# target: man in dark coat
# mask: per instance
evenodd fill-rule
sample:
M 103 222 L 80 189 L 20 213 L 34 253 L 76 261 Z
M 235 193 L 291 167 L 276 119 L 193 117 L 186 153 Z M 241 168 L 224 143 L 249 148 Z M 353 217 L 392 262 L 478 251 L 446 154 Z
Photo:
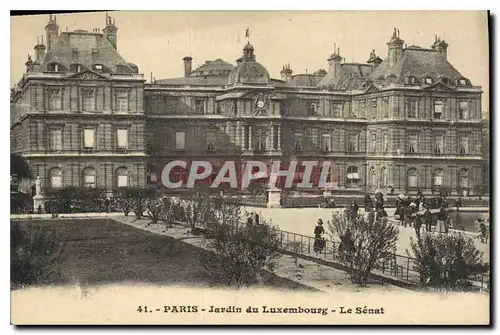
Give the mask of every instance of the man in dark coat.
M 424 222 L 426 229 L 427 232 L 430 232 L 431 230 L 431 226 L 433 218 L 431 213 L 429 207 L 426 207 L 426 209 L 424 213 Z
M 350 208 L 350 215 L 352 220 L 356 219 L 358 214 L 359 207 L 355 201 L 353 201 Z

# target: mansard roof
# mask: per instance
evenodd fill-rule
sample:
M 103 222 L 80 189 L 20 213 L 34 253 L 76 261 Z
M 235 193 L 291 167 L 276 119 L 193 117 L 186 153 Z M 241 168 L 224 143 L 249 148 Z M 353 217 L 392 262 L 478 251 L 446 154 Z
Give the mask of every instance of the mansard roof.
M 435 81 L 442 77 L 446 77 L 452 80 L 463 78 L 462 74 L 446 59 L 446 54 L 435 50 L 414 46 L 403 49 L 401 57 L 392 68 L 387 57 L 370 76 L 370 80 L 378 83 L 393 82 L 404 82 L 404 78 L 410 76 L 420 79 L 425 76 L 431 77 Z
M 136 69 L 121 56 L 105 36 L 100 33 L 91 33 L 86 31 L 79 30 L 72 32 L 64 32 L 60 34 L 54 44 L 52 50 L 48 50 L 44 57 L 39 62 L 39 71 L 48 71 L 48 64 L 55 63 L 61 65 L 68 70 L 72 64 L 78 64 L 90 69 L 95 64 L 102 64 L 104 68 L 113 73 L 117 72 L 126 73 L 135 73 Z

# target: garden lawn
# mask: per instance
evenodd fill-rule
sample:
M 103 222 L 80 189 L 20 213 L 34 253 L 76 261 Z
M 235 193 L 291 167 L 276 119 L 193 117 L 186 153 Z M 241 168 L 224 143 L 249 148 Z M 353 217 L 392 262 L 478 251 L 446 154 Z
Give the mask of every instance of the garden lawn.
M 209 286 L 221 286 L 222 284 L 214 281 L 206 272 L 201 264 L 208 257 L 214 257 L 209 252 L 170 237 L 158 235 L 119 223 L 109 219 L 60 219 L 56 220 L 25 221 L 21 223 L 40 226 L 56 231 L 63 246 L 62 251 L 54 267 L 54 274 L 43 284 L 74 284 L 91 285 L 117 283 L 130 283 L 137 284 L 144 283 L 164 285 Z M 314 290 L 299 283 L 267 273 L 264 277 L 264 286 L 271 288 L 289 290 Z

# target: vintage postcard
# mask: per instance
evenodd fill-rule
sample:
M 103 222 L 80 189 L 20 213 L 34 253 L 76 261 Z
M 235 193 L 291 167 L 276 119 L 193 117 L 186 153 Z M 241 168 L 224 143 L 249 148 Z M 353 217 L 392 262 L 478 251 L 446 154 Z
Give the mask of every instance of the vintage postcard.
M 275 325 L 490 325 L 490 185 L 489 58 L 488 11 L 117 11 L 37 15 L 11 16 L 10 169 L 11 203 L 11 323 L 15 325 Z

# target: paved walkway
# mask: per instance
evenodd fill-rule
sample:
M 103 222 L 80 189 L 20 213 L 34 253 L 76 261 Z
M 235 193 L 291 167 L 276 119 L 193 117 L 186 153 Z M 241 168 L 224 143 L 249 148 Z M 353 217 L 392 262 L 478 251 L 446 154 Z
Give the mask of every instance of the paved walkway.
M 283 255 L 278 261 L 278 265 L 273 274 L 308 286 L 324 292 L 330 293 L 342 291 L 353 292 L 363 292 L 363 294 L 372 291 L 408 291 L 405 289 L 397 286 L 384 283 L 372 283 L 367 287 L 362 289 L 351 283 L 348 274 L 344 271 L 312 261 L 301 259 L 297 259 L 297 265 L 294 257 L 289 255 Z M 197 236 L 190 235 L 186 226 L 177 226 L 170 228 L 166 228 L 164 224 L 155 224 L 147 225 L 151 221 L 145 218 L 137 220 L 133 217 L 122 217 L 113 218 L 117 221 L 156 234 L 172 237 L 203 249 L 208 249 L 205 243 L 205 238 Z
M 333 213 L 343 212 L 343 208 L 326 209 L 322 208 L 287 208 L 283 209 L 279 208 L 275 209 L 251 207 L 245 207 L 244 210 L 248 212 L 258 212 L 261 219 L 269 220 L 281 230 L 287 231 L 307 236 L 313 236 L 314 228 L 319 218 L 323 219 L 325 230 L 328 232 L 327 220 L 331 220 Z M 398 225 L 399 231 L 399 239 L 397 245 L 397 254 L 407 256 L 407 250 L 411 253 L 410 238 L 416 238 L 416 233 L 414 228 L 400 226 L 394 221 Z M 490 255 L 489 256 L 490 243 L 481 243 L 480 239 L 476 238 L 476 245 L 480 251 L 484 252 L 485 261 L 489 261 Z M 387 208 L 386 210 L 390 218 L 394 216 L 395 208 Z M 478 237 L 477 233 L 466 232 L 462 231 L 454 231 L 464 233 L 472 237 Z

